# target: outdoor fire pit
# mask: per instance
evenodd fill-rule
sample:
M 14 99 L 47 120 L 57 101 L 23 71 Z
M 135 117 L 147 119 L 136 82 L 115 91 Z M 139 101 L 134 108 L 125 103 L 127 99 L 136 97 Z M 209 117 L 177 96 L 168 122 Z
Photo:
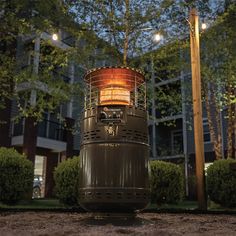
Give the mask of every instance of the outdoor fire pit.
M 110 67 L 106 68 L 99 68 L 88 72 L 84 78 L 86 84 L 85 107 L 83 115 L 81 132 L 82 136 L 81 153 L 81 163 L 79 201 L 82 207 L 89 211 L 96 212 L 132 213 L 137 210 L 145 208 L 149 201 L 148 164 L 148 144 L 147 123 L 146 100 L 146 88 L 145 79 L 142 73 L 137 70 L 124 67 Z

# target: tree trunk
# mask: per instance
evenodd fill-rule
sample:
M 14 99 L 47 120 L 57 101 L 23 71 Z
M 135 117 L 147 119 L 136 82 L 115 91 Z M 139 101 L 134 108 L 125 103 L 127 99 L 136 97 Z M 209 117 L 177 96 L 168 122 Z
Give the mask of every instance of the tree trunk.
M 130 16 L 129 3 L 130 3 L 129 0 L 125 0 L 126 11 L 125 14 L 125 34 L 124 43 L 124 47 L 123 62 L 124 66 L 127 66 L 127 57 L 128 53 L 129 39 L 129 14 Z
M 225 151 L 222 149 L 223 143 L 222 134 L 222 130 L 221 125 L 222 127 L 221 120 L 221 111 L 219 106 L 216 101 L 216 97 L 215 88 L 211 89 L 211 91 L 212 96 L 211 99 L 212 99 L 212 103 L 214 111 L 213 117 L 215 118 L 216 126 L 217 144 L 217 151 L 218 159 L 222 159 L 223 155 L 223 151 Z
M 227 136 L 227 158 L 232 158 L 233 152 L 233 120 L 232 105 L 229 105 L 228 110 L 228 119 Z
M 213 105 L 210 100 L 208 91 L 210 88 L 211 87 L 207 88 L 209 87 L 205 84 L 203 86 L 203 90 L 205 97 L 205 102 L 207 114 L 208 121 L 210 134 L 211 140 L 213 143 L 214 150 L 217 161 L 218 160 L 222 158 L 222 150 L 221 146 L 222 144 L 218 142 L 221 141 L 222 143 L 222 139 L 221 132 L 218 132 L 215 127 L 214 124 L 214 117 L 211 110 Z M 218 133 L 218 137 L 217 139 L 217 135 Z M 218 119 L 219 121 L 219 116 Z M 213 96 L 215 96 L 214 94 Z
M 227 158 L 232 158 L 233 152 L 233 124 L 234 126 L 233 117 L 233 105 L 231 103 L 230 97 L 232 93 L 231 93 L 232 91 L 230 87 L 230 85 L 227 90 L 227 99 L 228 109 L 227 113 L 228 119 L 227 136 Z
M 234 159 L 236 159 L 236 102 L 234 105 Z

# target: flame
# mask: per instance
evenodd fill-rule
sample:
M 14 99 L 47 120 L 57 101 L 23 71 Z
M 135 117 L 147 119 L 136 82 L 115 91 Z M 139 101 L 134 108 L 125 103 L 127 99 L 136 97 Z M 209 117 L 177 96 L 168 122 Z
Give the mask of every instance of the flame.
M 115 86 L 117 87 L 110 87 L 102 89 L 101 88 L 100 95 L 100 105 L 108 105 L 112 104 L 121 105 L 129 105 L 130 103 L 130 92 L 129 90 L 125 88 L 119 87 Z

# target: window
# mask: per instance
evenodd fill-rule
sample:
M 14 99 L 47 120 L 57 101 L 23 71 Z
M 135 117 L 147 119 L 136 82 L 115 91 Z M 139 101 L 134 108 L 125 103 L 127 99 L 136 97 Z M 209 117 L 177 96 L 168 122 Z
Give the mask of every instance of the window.
M 184 153 L 183 152 L 183 135 L 182 130 L 173 130 L 171 133 L 171 141 L 172 155 L 176 155 Z
M 203 118 L 203 129 L 204 143 L 209 143 L 211 142 L 210 133 L 209 126 L 207 118 Z

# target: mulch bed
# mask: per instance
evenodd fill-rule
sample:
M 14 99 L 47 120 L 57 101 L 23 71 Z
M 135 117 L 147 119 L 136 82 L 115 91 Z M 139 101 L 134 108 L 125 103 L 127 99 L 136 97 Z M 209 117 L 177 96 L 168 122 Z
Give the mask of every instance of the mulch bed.
M 236 235 L 236 216 L 232 215 L 216 214 L 211 214 L 163 213 L 139 213 L 136 218 L 129 218 L 125 219 L 115 218 L 96 219 L 92 218 L 90 214 L 86 213 L 70 213 L 42 212 L 2 212 L 0 215 L 0 235 L 7 236 L 15 235 L 19 236 L 54 235 L 96 235 L 100 236 L 121 235 L 151 235 L 155 236 L 178 235 L 223 235 L 225 236 Z

